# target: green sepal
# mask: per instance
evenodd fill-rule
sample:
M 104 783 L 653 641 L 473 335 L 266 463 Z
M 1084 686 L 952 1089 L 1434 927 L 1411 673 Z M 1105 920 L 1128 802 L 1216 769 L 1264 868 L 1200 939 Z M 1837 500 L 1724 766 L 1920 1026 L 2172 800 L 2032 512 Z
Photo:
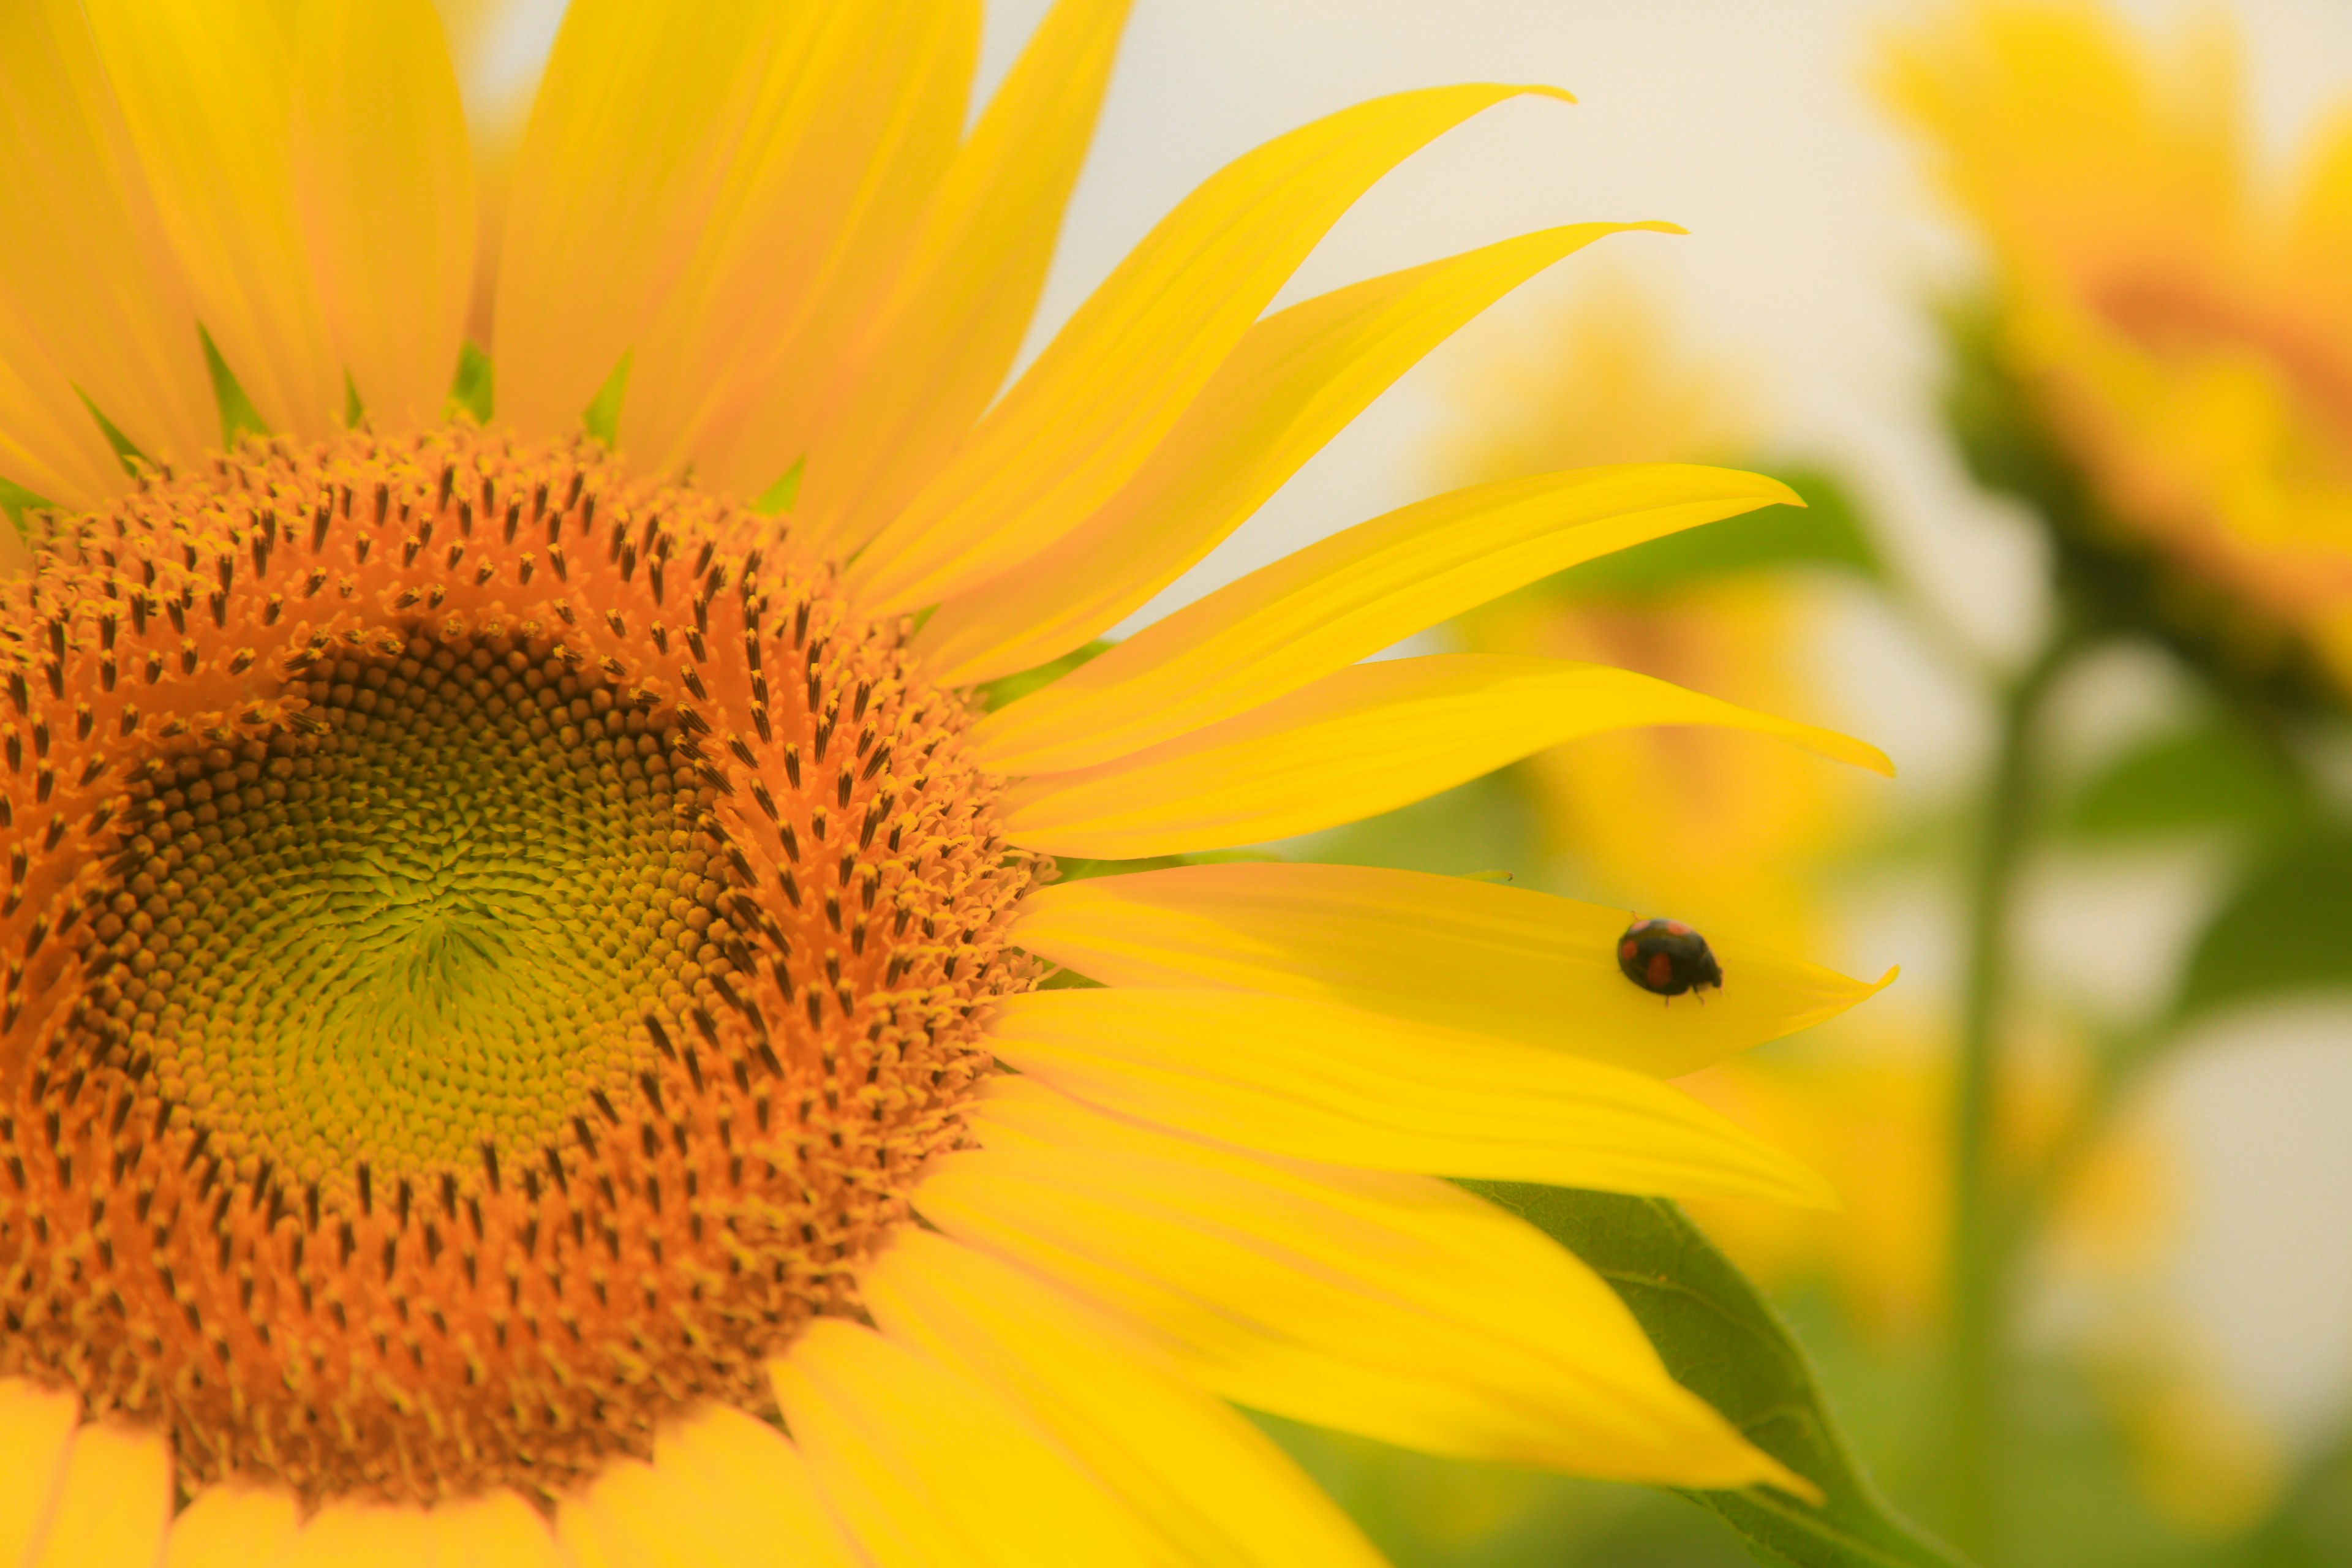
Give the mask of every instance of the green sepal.
M 992 711 L 1054 683 L 1115 646 L 1106 639 L 1097 638 L 1082 647 L 1049 661 L 975 687 L 972 691 L 985 710 Z
M 22 535 L 25 531 L 24 517 L 27 510 L 58 510 L 56 505 L 38 494 L 0 477 L 0 510 L 5 512 L 10 523 Z
M 773 515 L 789 511 L 794 503 L 806 465 L 805 456 L 794 461 L 786 471 L 754 500 L 751 509 L 763 515 Z
M 583 426 L 590 436 L 609 447 L 616 444 L 618 421 L 633 362 L 634 352 L 626 351 L 593 396 L 583 417 Z
M 1819 1487 L 1825 1499 L 1820 1506 L 1761 1486 L 1737 1491 L 1679 1491 L 1728 1524 L 1757 1561 L 1784 1568 L 1960 1568 L 1963 1561 L 1895 1516 L 1860 1475 L 1839 1437 L 1805 1356 L 1762 1296 L 1675 1206 L 1665 1200 L 1501 1182 L 1466 1181 L 1460 1184 L 1528 1220 L 1569 1248 L 1605 1279 L 1630 1309 L 1676 1381 L 1707 1401 L 1759 1447 Z
M 469 340 L 462 345 L 458 366 L 448 397 L 453 409 L 467 413 L 478 425 L 488 425 L 494 407 L 495 381 L 493 363 L 487 353 Z
M 207 365 L 222 426 L 224 447 L 233 449 L 241 435 L 249 434 L 266 437 L 270 431 L 207 331 L 199 325 L 200 342 Z

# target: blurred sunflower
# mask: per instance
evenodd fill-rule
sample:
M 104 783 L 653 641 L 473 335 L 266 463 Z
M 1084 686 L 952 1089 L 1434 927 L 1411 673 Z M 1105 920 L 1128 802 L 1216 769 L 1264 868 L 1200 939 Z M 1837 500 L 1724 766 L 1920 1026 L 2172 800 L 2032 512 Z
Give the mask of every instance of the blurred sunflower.
M 2102 552 L 2105 590 L 2145 572 L 2154 582 L 2131 593 L 2167 630 L 2234 670 L 2299 680 L 2307 668 L 2340 687 L 2352 681 L 2352 121 L 2343 118 L 2315 139 L 2293 184 L 2275 191 L 2252 169 L 2235 40 L 2210 18 L 2163 47 L 2142 39 L 2107 8 L 2091 4 L 1970 0 L 1893 37 L 1881 63 L 1887 99 L 1926 142 L 1935 175 L 1988 248 L 1998 276 L 1990 347 L 1996 373 L 2021 391 L 2063 458 L 2090 486 L 2085 543 Z
M 1218 172 L 1150 234 L 1002 396 L 1101 96 L 1125 5 L 1063 0 L 967 134 L 979 12 L 955 0 L 700 8 L 574 0 L 515 154 L 490 314 L 495 422 L 447 416 L 477 258 L 469 141 L 440 26 L 424 0 L 29 0 L 0 16 L 0 213 L 22 242 L 0 257 L 0 472 L 37 499 L 0 639 L 7 876 L 0 927 L 0 1563 L 1366 1563 L 1370 1549 L 1223 1399 L 1439 1452 L 1694 1487 L 1806 1487 L 1672 1380 L 1610 1289 L 1542 1234 L 1428 1173 L 1822 1202 L 1820 1179 L 1658 1079 L 1848 1006 L 1870 987 L 1728 943 L 1738 1000 L 1663 1012 L 1615 973 L 1616 913 L 1509 889 L 1359 868 L 1209 864 L 1054 885 L 1054 857 L 1155 858 L 1269 839 L 1384 810 L 1575 736 L 1655 723 L 1747 727 L 1881 769 L 1869 747 L 1602 666 L 1481 654 L 1358 664 L 1403 635 L 1592 555 L 1787 497 L 1758 476 L 1656 464 L 1538 476 L 1454 492 L 1348 531 L 1202 600 L 1033 694 L 987 712 L 975 687 L 1077 650 L 1202 556 L 1403 368 L 1502 291 L 1620 225 L 1551 229 L 1262 313 L 1324 229 L 1390 166 L 1518 87 L 1441 88 L 1374 100 L 1280 138 Z M 1049 963 L 1098 984 L 1040 989 Z

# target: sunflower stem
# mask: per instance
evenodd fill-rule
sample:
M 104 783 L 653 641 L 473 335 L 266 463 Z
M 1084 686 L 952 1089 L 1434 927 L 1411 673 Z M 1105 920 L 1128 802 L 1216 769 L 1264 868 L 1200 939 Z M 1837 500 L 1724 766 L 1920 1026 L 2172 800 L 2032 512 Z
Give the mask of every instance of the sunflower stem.
M 2011 978 L 2011 939 L 2016 892 L 2032 828 L 2040 780 L 2035 742 L 2045 701 L 2081 643 L 2072 626 L 2061 626 L 2030 664 L 2004 683 L 1969 890 L 1966 973 L 1953 1110 L 1946 1472 L 1949 1529 L 1959 1545 L 1982 1563 L 2000 1561 L 2003 1446 L 2008 1421 L 2007 1329 L 2021 1218 L 1999 1168 L 2000 1117 L 2005 1096 L 2004 1033 Z

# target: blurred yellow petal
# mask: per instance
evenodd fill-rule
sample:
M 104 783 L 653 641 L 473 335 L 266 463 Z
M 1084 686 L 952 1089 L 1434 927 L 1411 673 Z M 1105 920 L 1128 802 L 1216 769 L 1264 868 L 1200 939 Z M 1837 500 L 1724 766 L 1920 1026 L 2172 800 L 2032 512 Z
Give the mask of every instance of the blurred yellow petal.
M 841 556 L 852 554 L 935 473 L 999 389 L 1017 353 L 1043 287 L 1065 207 L 1091 139 L 1118 37 L 1132 0 L 1060 0 L 1036 31 L 949 168 L 901 277 L 830 389 L 810 443 L 824 457 L 809 469 L 793 509 L 795 532 Z
M 61 370 L 140 449 L 157 458 L 184 463 L 220 440 L 218 412 L 184 286 L 161 231 L 119 109 L 76 0 L 26 0 L 0 8 L 0 230 L 19 237 L 0 250 L 0 309 L 16 334 L 44 341 Z M 100 472 L 121 470 L 101 437 L 94 449 L 77 427 L 73 445 Z M 57 415 L 89 424 L 70 396 L 53 406 Z M 11 468 L 9 477 L 62 502 L 68 500 Z M 98 494 L 122 487 L 117 476 Z
M 1019 780 L 1007 790 L 1005 826 L 1013 842 L 1049 853 L 1108 858 L 1146 858 L 1286 837 L 1394 809 L 1552 745 L 1608 730 L 1656 724 L 1712 724 L 1769 732 L 1832 758 L 1891 773 L 1883 753 L 1849 737 L 1748 710 L 1621 669 L 1529 658 L 1496 655 L 1443 655 L 1352 666 L 1240 716 L 1096 768 Z
M 1412 152 L 1482 109 L 1535 88 L 1476 85 L 1402 93 L 1348 109 L 1263 145 L 1212 176 L 1148 236 L 1080 310 L 940 473 L 862 552 L 846 577 L 876 612 L 919 608 L 992 576 L 1066 533 L 1109 499 L 1150 458 L 1311 247 L 1372 183 Z
M 1388 1016 L 1323 1001 L 1228 990 L 1118 988 L 1039 992 L 1003 998 L 990 1044 L 997 1057 L 1021 1072 L 1106 1111 L 1194 1135 L 1334 1164 L 1642 1194 L 1759 1198 L 1812 1207 L 1835 1206 L 1824 1179 L 1677 1089 L 1641 1073 L 1532 1045 Z
M 271 428 L 314 439 L 337 427 L 346 402 L 344 375 L 312 277 L 294 198 L 290 130 L 296 63 L 287 8 L 269 0 L 85 0 L 85 6 L 170 242 L 181 266 L 198 317 L 261 416 Z
M 162 1554 L 173 1501 L 171 1447 L 162 1435 L 91 1423 L 75 1432 L 47 1532 L 26 1562 L 26 1568 L 152 1568 Z
M 1193 986 L 1324 999 L 1392 1016 L 1534 1044 L 1661 1076 L 1678 1075 L 1834 1016 L 1888 983 L 1864 984 L 1711 930 L 1706 934 L 1726 973 L 1722 991 L 1670 1004 L 1628 983 L 1616 967 L 1615 943 L 1632 917 L 1625 911 L 1463 879 L 1350 865 L 1218 864 L 1087 879 L 1037 889 L 1024 900 L 1013 936 L 1023 948 L 1112 986 Z
M 165 1544 L 162 1568 L 284 1568 L 299 1532 L 296 1501 L 290 1491 L 225 1483 L 204 1489 L 173 1521 Z
M 2295 208 L 2291 220 L 2291 243 L 2305 263 L 2316 270 L 2338 268 L 2352 251 L 2352 108 L 2339 107 L 2307 152 Z
M 1009 774 L 1087 768 L 1194 730 L 1276 698 L 1453 616 L 1578 563 L 1662 535 L 1777 502 L 1802 504 L 1780 481 L 1731 470 L 1670 465 L 1643 465 L 1548 475 L 1459 490 L 1400 510 L 1300 550 L 1168 616 L 1055 683 L 982 720 L 970 737 L 982 765 Z
M 470 150 L 456 77 L 431 0 L 312 0 L 300 13 L 295 101 L 295 190 L 330 331 L 362 402 L 379 426 L 425 425 L 438 420 L 457 368 L 472 283 L 475 215 Z
M 982 1148 L 947 1156 L 914 1194 L 918 1210 L 950 1236 L 1020 1264 L 1157 1331 L 1194 1375 L 1236 1403 L 1430 1452 L 1678 1485 L 1730 1488 L 1787 1475 L 1706 1405 L 1670 1379 L 1628 1310 L 1592 1271 L 1529 1226 L 1446 1183 L 1418 1175 L 1348 1170 L 1253 1155 L 1120 1123 L 1024 1079 L 994 1083 L 971 1119 Z
M 38 345 L 25 335 L 21 322 L 0 316 L 0 475 L 52 502 L 72 509 L 98 506 L 130 485 L 129 476 L 71 384 Z M 14 546 L 16 531 L 0 518 L 0 533 Z
M 545 59 L 517 49 L 518 21 L 531 13 L 523 0 L 436 0 L 463 94 L 472 153 L 472 182 L 475 192 L 475 254 L 472 265 L 466 336 L 476 344 L 488 345 L 493 341 L 491 311 L 513 166 Z
M 500 1490 L 436 1504 L 432 1513 L 439 1568 L 571 1568 L 541 1513 L 513 1492 Z
M 670 472 L 690 468 L 705 483 L 758 496 L 801 458 L 840 355 L 893 279 L 961 135 L 966 93 L 980 44 L 977 0 L 863 0 L 859 5 L 813 7 L 806 33 L 793 36 L 767 77 L 690 261 L 638 343 L 621 419 L 621 447 L 647 469 Z
M 1108 1568 L 1147 1561 L 1140 1531 L 1129 1517 L 997 1400 L 950 1370 L 844 1318 L 816 1318 L 771 1369 L 779 1405 L 827 1500 L 877 1568 L 942 1564 L 977 1568 Z
M 1093 517 L 1070 519 L 1072 534 L 1003 575 L 950 600 L 923 626 L 918 644 L 950 680 L 979 680 L 1035 666 L 1081 645 L 1143 603 L 1219 542 L 1405 370 L 1464 323 L 1537 271 L 1610 233 L 1672 226 L 1588 224 L 1545 231 L 1373 279 L 1305 302 L 1254 327 L 1144 468 Z
M 1381 1568 L 1381 1559 L 1330 1500 L 1260 1432 L 1227 1406 L 1171 1372 L 1162 1352 L 1133 1331 L 1009 1264 L 940 1236 L 909 1229 L 860 1277 L 861 1296 L 882 1331 L 987 1388 L 1062 1447 L 1162 1533 L 1175 1560 L 1206 1568 Z
M 631 0 L 573 0 L 566 11 L 514 165 L 496 290 L 493 350 L 499 420 L 529 434 L 569 434 L 688 264 L 755 96 L 774 72 L 790 70 L 787 44 L 806 29 L 811 5 L 645 5 Z
M 567 1497 L 560 1506 L 558 1533 L 581 1568 L 605 1562 L 644 1568 L 753 1568 L 783 1560 L 800 1568 L 858 1568 L 863 1562 L 821 1500 L 805 1463 L 791 1441 L 772 1426 L 732 1406 L 715 1405 L 657 1436 L 653 1464 L 625 1458 L 613 1461 L 586 1489 Z
M 29 1549 L 47 1530 L 79 1416 L 79 1400 L 69 1391 L 40 1388 L 22 1379 L 0 1379 L 0 1563 L 14 1565 L 25 1562 Z
M 327 1503 L 305 1523 L 286 1561 L 288 1568 L 440 1568 L 436 1521 L 425 1509 L 413 1505 L 393 1505 L 344 1499 Z

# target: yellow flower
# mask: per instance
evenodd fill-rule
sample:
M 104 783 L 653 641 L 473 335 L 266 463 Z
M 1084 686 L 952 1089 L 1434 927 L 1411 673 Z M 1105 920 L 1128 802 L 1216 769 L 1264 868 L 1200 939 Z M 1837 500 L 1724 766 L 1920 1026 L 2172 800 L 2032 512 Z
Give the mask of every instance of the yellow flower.
M 2111 514 L 2171 560 L 2175 583 L 2232 595 L 2236 623 L 2203 629 L 2257 652 L 2266 626 L 2294 632 L 2342 682 L 2352 681 L 2352 121 L 2339 121 L 2311 145 L 2294 187 L 2275 197 L 2251 173 L 2234 40 L 2210 22 L 2158 49 L 2096 5 L 1993 2 L 1958 5 L 1893 42 L 1884 71 L 1890 99 L 1927 140 L 1937 176 L 1979 232 L 1999 270 L 1998 349 Z
M 1820 1179 L 1659 1079 L 1847 1007 L 1870 987 L 1723 939 L 1725 1000 L 1664 1010 L 1615 973 L 1619 913 L 1508 889 L 1365 868 L 1221 863 L 1055 884 L 1053 856 L 1149 858 L 1273 839 L 1385 810 L 1571 737 L 1656 723 L 1745 727 L 1881 769 L 1869 747 L 1607 668 L 1518 656 L 1357 662 L 1409 633 L 1591 555 L 1785 497 L 1755 475 L 1664 465 L 1547 475 L 1447 494 L 1343 532 L 1185 608 L 1035 693 L 986 712 L 974 687 L 1078 650 L 1202 555 L 1405 366 L 1498 294 L 1619 225 L 1551 229 L 1261 314 L 1325 228 L 1388 167 L 1518 87 L 1447 87 L 1373 100 L 1268 143 L 1212 177 L 1151 233 L 1002 396 L 1097 109 L 1125 5 L 1062 0 L 967 135 L 979 10 L 957 0 L 693 7 L 574 0 L 515 157 L 491 310 L 496 419 L 446 418 L 475 264 L 470 156 L 447 53 L 425 0 L 30 0 L 0 15 L 0 473 L 48 500 L 1 624 L 0 1562 L 184 1564 L 453 1562 L 1368 1563 L 1371 1551 L 1224 1399 L 1437 1452 L 1695 1487 L 1804 1486 L 1672 1380 L 1608 1287 L 1548 1238 L 1437 1175 L 1822 1202 Z M 206 339 L 268 432 L 221 450 Z M 1050 964 L 1098 984 L 1040 989 Z

